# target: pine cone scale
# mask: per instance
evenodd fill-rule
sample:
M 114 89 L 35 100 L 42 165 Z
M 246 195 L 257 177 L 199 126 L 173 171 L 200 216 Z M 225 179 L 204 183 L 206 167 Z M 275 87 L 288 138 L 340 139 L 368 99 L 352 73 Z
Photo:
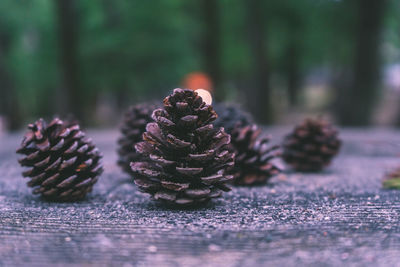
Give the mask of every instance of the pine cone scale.
M 211 189 L 207 187 L 202 187 L 204 188 L 187 189 L 184 191 L 185 195 L 191 198 L 202 198 L 206 197 L 211 193 Z
M 153 195 L 156 200 L 162 200 L 172 202 L 176 200 L 176 193 L 172 191 L 159 191 Z
M 165 181 L 161 181 L 161 186 L 167 189 L 172 190 L 178 192 L 182 191 L 189 188 L 190 184 L 188 183 L 180 183 L 168 181 L 163 180 Z
M 203 168 L 195 168 L 187 167 L 183 168 L 179 167 L 177 167 L 175 168 L 178 175 L 183 175 L 189 177 L 189 178 L 193 176 L 194 175 L 200 174 L 203 170 Z
M 49 186 L 53 185 L 59 180 L 60 176 L 58 173 L 55 174 L 49 177 L 44 176 L 42 177 L 47 177 L 39 183 L 43 184 L 42 185 L 46 187 Z

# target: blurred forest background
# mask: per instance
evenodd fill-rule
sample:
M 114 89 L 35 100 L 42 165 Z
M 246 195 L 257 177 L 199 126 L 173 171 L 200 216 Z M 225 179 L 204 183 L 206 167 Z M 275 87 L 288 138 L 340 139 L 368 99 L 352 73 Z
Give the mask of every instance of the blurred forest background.
M 67 0 L 0 0 L 0 124 L 9 129 L 17 129 L 40 117 L 50 117 L 54 114 L 73 114 L 87 126 L 110 126 L 118 124 L 121 114 L 129 105 L 154 98 L 162 99 L 174 88 L 197 83 L 213 91 L 214 100 L 239 103 L 248 108 L 262 124 L 291 124 L 303 116 L 322 114 L 342 125 L 354 126 L 377 125 L 400 125 L 400 0 L 394 0 L 142 0 L 107 0 L 89 1 Z

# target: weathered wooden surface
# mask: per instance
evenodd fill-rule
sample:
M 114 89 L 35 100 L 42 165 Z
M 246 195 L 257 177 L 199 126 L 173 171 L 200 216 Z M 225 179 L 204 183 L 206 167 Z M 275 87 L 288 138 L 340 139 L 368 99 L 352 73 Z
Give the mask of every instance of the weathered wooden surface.
M 377 130 L 346 130 L 341 133 L 345 143 L 341 154 L 330 168 L 320 174 L 301 174 L 288 172 L 273 179 L 269 186 L 250 188 L 237 188 L 212 204 L 199 210 L 174 210 L 153 204 L 147 196 L 137 192 L 127 176 L 121 173 L 115 164 L 115 146 L 116 132 L 102 131 L 89 133 L 104 153 L 105 171 L 92 194 L 84 201 L 77 203 L 48 203 L 31 194 L 20 174 L 21 170 L 17 163 L 14 151 L 20 140 L 20 135 L 0 136 L 0 265 L 27 265 L 34 266 L 76 264 L 99 266 L 107 265 L 124 266 L 181 266 L 185 265 L 208 266 L 254 266 L 267 264 L 286 266 L 300 265 L 315 266 L 365 265 L 378 266 L 400 266 L 400 260 L 400 192 L 381 190 L 381 178 L 384 172 L 400 164 L 400 132 Z M 269 129 L 278 142 L 287 129 Z

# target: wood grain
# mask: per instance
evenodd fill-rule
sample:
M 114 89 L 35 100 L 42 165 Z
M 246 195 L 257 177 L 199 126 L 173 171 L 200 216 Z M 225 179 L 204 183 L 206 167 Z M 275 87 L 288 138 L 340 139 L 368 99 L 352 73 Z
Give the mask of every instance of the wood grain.
M 383 173 L 400 164 L 399 154 L 400 131 L 368 130 L 343 130 L 344 147 L 341 154 L 330 168 L 319 174 L 301 174 L 288 171 L 274 178 L 270 185 L 250 188 L 242 187 L 236 188 L 224 197 L 199 210 L 176 210 L 154 204 L 147 196 L 138 192 L 130 179 L 116 167 L 116 143 L 117 133 L 113 131 L 94 131 L 89 133 L 105 155 L 105 171 L 91 195 L 80 203 L 50 203 L 32 195 L 23 178 L 14 151 L 18 145 L 21 135 L 17 134 L 0 137 L 0 266 L 36 266 L 59 265 L 117 266 L 261 266 L 266 264 L 288 266 L 300 265 L 315 266 L 365 265 L 378 266 L 397 266 L 400 261 L 400 192 L 381 190 L 381 180 Z M 277 143 L 289 129 L 283 128 L 271 128 L 266 131 L 272 133 Z

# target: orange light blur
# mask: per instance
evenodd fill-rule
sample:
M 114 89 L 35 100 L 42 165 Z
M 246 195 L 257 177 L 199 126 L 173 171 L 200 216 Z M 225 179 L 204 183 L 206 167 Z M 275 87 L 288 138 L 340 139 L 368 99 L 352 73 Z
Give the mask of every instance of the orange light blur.
M 212 86 L 212 82 L 210 78 L 207 74 L 200 72 L 191 72 L 184 77 L 182 84 L 184 88 L 186 88 L 194 90 L 200 89 L 204 89 L 210 92 L 212 92 L 213 91 Z

